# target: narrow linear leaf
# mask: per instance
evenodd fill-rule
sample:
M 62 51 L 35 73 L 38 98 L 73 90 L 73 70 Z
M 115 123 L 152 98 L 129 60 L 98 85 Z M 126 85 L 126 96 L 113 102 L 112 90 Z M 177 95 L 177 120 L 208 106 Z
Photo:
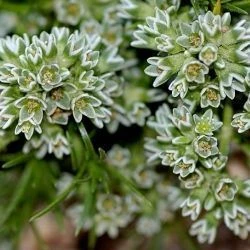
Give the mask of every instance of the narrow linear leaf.
M 249 0 L 245 0 L 243 1 L 235 1 L 233 2 L 234 6 L 241 8 L 247 9 L 246 8 L 250 9 L 250 1 Z
M 2 165 L 2 169 L 3 168 L 5 169 L 14 167 L 25 162 L 30 158 L 30 154 L 22 154 L 19 156 L 14 156 L 14 159 L 9 161 Z
M 51 210 L 62 201 L 63 201 L 74 188 L 74 187 L 76 184 L 75 179 L 54 201 L 45 208 L 41 210 L 41 211 L 37 213 L 33 216 L 31 217 L 29 221 L 31 222 L 42 216 Z
M 224 5 L 224 8 L 232 12 L 235 12 L 241 14 L 246 15 L 249 13 L 241 8 L 229 3 L 228 3 Z
M 16 190 L 10 202 L 8 207 L 7 207 L 6 211 L 3 215 L 0 222 L 1 225 L 5 223 L 9 218 L 18 206 L 19 202 L 21 201 L 24 196 L 26 196 L 26 191 L 28 190 L 32 175 L 33 168 L 32 166 L 33 162 L 32 162 L 28 164 L 27 165 L 19 182 L 16 188 Z
M 87 150 L 87 151 L 89 157 L 91 156 L 95 156 L 95 151 L 92 143 L 84 126 L 81 122 L 78 126 L 79 131 L 81 135 L 82 139 Z
M 56 206 L 63 201 L 67 197 L 70 192 L 72 192 L 75 187 L 79 182 L 80 179 L 82 183 L 83 182 L 82 178 L 83 170 L 81 170 L 81 172 L 80 170 L 75 178 L 62 193 L 58 195 L 56 199 L 52 202 L 45 208 L 40 211 L 33 216 L 31 217 L 29 221 L 31 222 L 42 216 L 50 211 Z M 85 179 L 88 180 L 88 179 L 89 178 Z
M 221 0 L 221 2 L 222 4 L 232 2 L 234 0 Z

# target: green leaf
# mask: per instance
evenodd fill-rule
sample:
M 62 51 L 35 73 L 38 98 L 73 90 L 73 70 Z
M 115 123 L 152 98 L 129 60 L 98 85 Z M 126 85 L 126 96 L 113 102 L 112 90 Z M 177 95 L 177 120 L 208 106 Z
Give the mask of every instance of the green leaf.
M 247 15 L 248 13 L 248 12 L 239 7 L 238 7 L 235 5 L 228 3 L 224 5 L 223 6 L 223 7 L 231 12 L 234 12 L 240 14 Z
M 96 154 L 92 143 L 84 126 L 81 122 L 78 126 L 79 131 L 81 135 L 83 141 L 86 148 L 87 158 L 88 159 L 92 157 L 95 158 L 96 156 Z
M 176 145 L 189 144 L 191 140 L 189 140 L 191 139 L 185 136 L 180 136 L 175 138 L 172 140 L 172 143 Z
M 4 214 L 3 213 L 0 221 L 0 225 L 3 225 L 9 218 L 18 207 L 18 205 L 20 202 L 26 195 L 28 193 L 29 185 L 32 180 L 33 164 L 37 164 L 36 163 L 32 161 L 28 164 L 27 164 L 25 169 L 20 180 L 10 201 L 5 213 Z
M 248 0 L 244 0 L 240 1 L 236 0 L 237 1 L 233 1 L 233 5 L 240 8 L 246 10 L 247 8 L 249 12 L 250 10 L 250 1 Z
M 62 201 L 63 201 L 74 188 L 75 184 L 76 184 L 74 180 L 57 198 L 49 205 L 47 207 L 43 209 L 39 212 L 35 214 L 35 215 L 31 217 L 29 221 L 31 222 L 42 216 L 51 210 Z
M 234 0 L 221 0 L 221 2 L 222 4 L 232 2 Z
M 9 161 L 2 165 L 2 169 L 3 168 L 5 169 L 14 167 L 27 161 L 31 156 L 30 154 L 23 154 L 22 152 L 22 154 L 18 156 L 14 155 L 15 156 L 11 157 L 15 159 Z
M 79 179 L 82 183 L 84 180 L 82 179 L 83 171 L 84 171 L 82 167 L 74 179 L 68 186 L 65 190 L 60 193 L 54 201 L 50 203 L 47 207 L 43 209 L 30 218 L 30 222 L 31 222 L 42 216 L 51 210 L 60 203 L 65 200 L 69 193 L 73 191 L 79 182 Z M 88 178 L 86 178 L 86 181 L 88 181 Z

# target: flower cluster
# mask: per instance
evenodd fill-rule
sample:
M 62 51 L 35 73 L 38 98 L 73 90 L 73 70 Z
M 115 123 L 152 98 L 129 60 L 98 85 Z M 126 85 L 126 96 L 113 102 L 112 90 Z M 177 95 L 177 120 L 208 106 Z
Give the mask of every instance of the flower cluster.
M 156 111 L 155 119 L 148 120 L 148 125 L 156 131 L 157 135 L 155 139 L 148 139 L 145 147 L 148 153 L 148 161 L 154 163 L 161 162 L 162 165 L 170 167 L 177 176 L 185 189 L 189 190 L 189 194 L 179 206 L 182 208 L 182 216 L 189 216 L 194 222 L 190 230 L 191 235 L 197 235 L 199 241 L 212 243 L 215 238 L 218 225 L 218 221 L 223 219 L 227 227 L 242 238 L 246 238 L 249 231 L 249 219 L 246 214 L 248 210 L 245 204 L 240 206 L 242 197 L 249 197 L 248 188 L 250 182 L 235 179 L 231 177 L 223 171 L 227 161 L 227 157 L 220 152 L 218 145 L 218 140 L 219 136 L 216 133 L 223 123 L 218 120 L 211 109 L 206 110 L 202 115 L 192 114 L 186 106 L 180 106 L 172 110 L 165 104 Z M 240 213 L 239 217 L 244 216 L 242 223 L 237 221 L 238 213 Z M 239 204 L 239 212 L 235 211 L 235 204 Z M 200 218 L 204 210 L 206 211 L 205 218 Z
M 245 21 L 241 21 L 233 26 L 230 25 L 231 21 L 230 13 L 226 13 L 221 16 L 208 12 L 189 24 L 185 22 L 179 24 L 172 20 L 171 13 L 167 11 L 157 8 L 155 16 L 146 18 L 146 25 L 138 25 L 139 29 L 135 31 L 134 35 L 135 39 L 131 44 L 136 47 L 153 49 L 160 52 L 160 56 L 155 56 L 148 59 L 149 66 L 146 68 L 145 73 L 155 78 L 153 85 L 156 87 L 167 82 L 169 83 L 169 89 L 172 93 L 172 97 L 179 97 L 185 99 L 193 98 L 190 96 L 194 92 L 201 93 L 200 104 L 202 108 L 210 106 L 218 108 L 222 100 L 226 98 L 234 99 L 235 95 L 235 91 L 244 92 L 246 89 L 246 77 L 250 62 L 249 63 L 248 41 L 250 33 L 249 24 Z
M 108 106 L 113 105 L 112 94 L 118 87 L 118 83 L 113 78 L 114 73 L 103 70 L 100 66 L 100 62 L 105 62 L 106 67 L 112 66 L 113 72 L 123 63 L 123 59 L 117 55 L 117 49 L 110 50 L 108 48 L 101 52 L 97 49 L 101 39 L 97 36 L 90 37 L 83 33 L 75 32 L 71 34 L 68 28 L 53 28 L 51 33 L 42 32 L 40 36 L 33 36 L 30 40 L 25 34 L 23 38 L 18 36 L 8 37 L 0 41 L 0 55 L 3 61 L 1 65 L 0 72 L 1 92 L 0 97 L 1 101 L 0 112 L 0 128 L 5 130 L 14 129 L 15 134 L 24 133 L 27 140 L 30 140 L 34 134 L 42 134 L 46 131 L 46 127 L 54 124 L 56 128 L 59 125 L 67 125 L 71 116 L 72 116 L 76 123 L 82 122 L 85 117 L 90 119 L 99 128 L 103 127 L 103 123 L 109 122 L 111 114 Z M 38 144 L 45 143 L 47 139 L 42 138 Z M 59 136 L 54 136 L 60 141 Z M 37 144 L 37 141 L 31 144 Z
M 149 126 L 156 130 L 158 135 L 156 140 L 151 140 L 146 144 L 146 148 L 151 152 L 151 159 L 160 158 L 162 164 L 173 168 L 173 173 L 178 174 L 181 179 L 186 178 L 191 174 L 195 175 L 199 179 L 201 178 L 200 171 L 202 171 L 201 166 L 208 168 L 219 168 L 223 167 L 223 161 L 221 161 L 221 166 L 215 166 L 214 162 L 219 158 L 224 158 L 219 152 L 217 140 L 213 133 L 218 130 L 222 125 L 222 123 L 216 119 L 211 109 L 207 110 L 203 115 L 199 116 L 195 114 L 193 116 L 188 109 L 184 106 L 176 108 L 171 112 L 169 107 L 165 104 L 159 108 L 156 113 L 156 120 L 149 121 Z M 186 185 L 191 185 L 190 180 L 186 180 Z M 198 185 L 200 181 L 195 180 L 196 184 Z M 194 175 L 191 179 L 195 179 Z

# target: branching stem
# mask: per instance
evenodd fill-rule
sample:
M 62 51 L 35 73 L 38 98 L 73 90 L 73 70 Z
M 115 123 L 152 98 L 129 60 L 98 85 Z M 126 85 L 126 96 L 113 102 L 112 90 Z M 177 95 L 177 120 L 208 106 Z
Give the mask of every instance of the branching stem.
M 232 106 L 228 103 L 226 103 L 224 108 L 223 115 L 223 125 L 220 136 L 219 137 L 220 141 L 219 142 L 220 144 L 219 149 L 220 147 L 220 152 L 224 155 L 228 155 L 230 151 L 230 147 L 232 136 L 233 130 L 231 124 L 233 113 Z

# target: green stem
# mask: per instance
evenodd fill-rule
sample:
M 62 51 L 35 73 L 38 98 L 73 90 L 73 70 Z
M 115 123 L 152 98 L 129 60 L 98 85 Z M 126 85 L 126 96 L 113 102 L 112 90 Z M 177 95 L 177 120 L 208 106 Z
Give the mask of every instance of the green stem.
M 226 103 L 224 108 L 223 115 L 223 125 L 220 136 L 220 142 L 219 140 L 220 146 L 219 145 L 220 152 L 224 155 L 228 155 L 230 151 L 230 145 L 232 137 L 233 130 L 231 124 L 233 113 L 232 106 L 228 103 Z
M 33 233 L 35 237 L 38 244 L 38 246 L 39 250 L 48 250 L 48 247 L 47 247 L 45 242 L 43 240 L 36 226 L 32 221 L 30 224 L 30 225 Z
M 94 250 L 96 243 L 96 238 L 97 240 L 94 228 L 93 228 L 89 231 L 88 240 L 88 246 L 89 250 Z

